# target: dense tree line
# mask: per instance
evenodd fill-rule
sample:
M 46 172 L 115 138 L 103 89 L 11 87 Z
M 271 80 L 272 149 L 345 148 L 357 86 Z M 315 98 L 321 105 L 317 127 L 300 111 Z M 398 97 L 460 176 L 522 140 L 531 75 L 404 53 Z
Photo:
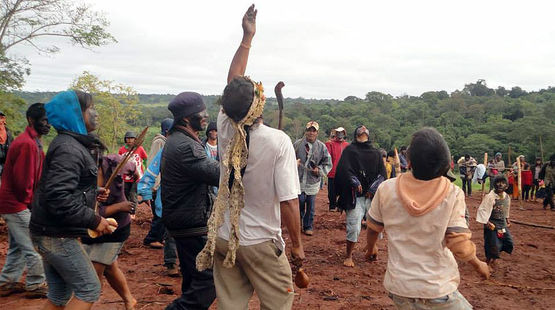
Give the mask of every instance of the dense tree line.
M 401 96 L 397 97 L 374 91 L 368 92 L 364 98 L 349 96 L 342 100 L 331 100 L 295 98 L 285 98 L 284 119 L 284 130 L 293 140 L 302 136 L 306 122 L 316 120 L 320 125 L 320 139 L 326 140 L 330 129 L 342 126 L 350 133 L 360 124 L 364 124 L 370 128 L 376 145 L 388 150 L 408 144 L 412 133 L 423 126 L 431 126 L 437 128 L 445 137 L 454 156 L 458 157 L 468 153 L 480 160 L 486 151 L 491 155 L 496 152 L 501 152 L 506 159 L 510 145 L 513 159 L 519 154 L 523 154 L 530 158 L 541 155 L 540 140 L 541 138 L 545 158 L 555 151 L 555 86 L 537 91 L 527 92 L 518 87 L 513 87 L 508 90 L 502 87 L 495 89 L 488 88 L 485 81 L 480 80 L 475 83 L 466 84 L 462 90 L 455 91 L 450 94 L 445 91 L 430 91 L 417 96 Z M 124 119 L 128 127 L 137 130 L 145 126 L 152 126 L 150 137 L 153 136 L 160 121 L 164 118 L 172 116 L 166 107 L 174 95 L 139 94 L 137 107 L 138 113 Z M 52 92 L 46 93 L 15 92 L 9 95 L 14 102 L 22 99 L 28 103 L 47 101 L 56 93 Z M 271 126 L 277 126 L 278 109 L 275 99 L 269 97 L 264 115 L 265 123 Z M 215 120 L 219 107 L 218 103 L 219 95 L 204 96 L 211 119 Z M 16 119 L 17 129 L 23 125 L 22 120 Z

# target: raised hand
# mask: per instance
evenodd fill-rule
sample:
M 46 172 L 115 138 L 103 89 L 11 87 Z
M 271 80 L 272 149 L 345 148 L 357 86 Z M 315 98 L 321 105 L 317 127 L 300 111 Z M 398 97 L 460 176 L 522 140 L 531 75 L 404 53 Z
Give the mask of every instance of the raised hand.
M 242 21 L 243 35 L 253 37 L 256 31 L 256 19 L 257 11 L 254 4 L 252 4 L 248 9 L 243 17 Z

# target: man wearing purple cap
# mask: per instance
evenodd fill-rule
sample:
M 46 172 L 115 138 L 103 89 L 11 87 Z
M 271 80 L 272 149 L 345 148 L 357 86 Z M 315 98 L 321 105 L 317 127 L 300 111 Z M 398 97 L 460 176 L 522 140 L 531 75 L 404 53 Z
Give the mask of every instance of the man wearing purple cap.
M 174 98 L 168 106 L 174 117 L 174 122 L 163 150 L 161 164 L 161 182 L 162 220 L 171 235 L 175 239 L 182 277 L 182 295 L 171 303 L 166 309 L 208 309 L 216 297 L 212 270 L 197 271 L 195 263 L 196 256 L 203 248 L 206 242 L 207 222 L 211 214 L 213 201 L 209 192 L 211 186 L 217 186 L 219 181 L 219 166 L 217 161 L 208 158 L 201 141 L 198 132 L 206 129 L 208 116 L 204 102 L 199 94 L 192 92 L 183 92 Z

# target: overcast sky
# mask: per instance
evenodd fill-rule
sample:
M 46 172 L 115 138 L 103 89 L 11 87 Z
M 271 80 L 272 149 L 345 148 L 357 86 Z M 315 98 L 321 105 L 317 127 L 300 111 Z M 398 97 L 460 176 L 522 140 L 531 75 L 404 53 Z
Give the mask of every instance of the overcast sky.
M 420 95 L 423 91 L 463 89 L 465 83 L 485 79 L 489 87 L 504 86 L 508 88 L 517 85 L 527 90 L 537 90 L 555 84 L 555 1 L 304 1 L 256 1 L 258 12 L 256 36 L 253 41 L 247 72 L 253 79 L 262 81 L 269 91 L 281 79 L 287 84 L 282 93 L 287 97 L 324 98 L 341 99 L 349 95 L 361 97 L 373 90 L 398 95 Z M 39 55 L 32 48 L 21 46 L 11 50 L 12 54 L 27 57 L 32 65 L 32 72 L 23 90 L 55 91 L 65 89 L 85 69 L 105 80 L 111 80 L 131 86 L 141 93 L 177 93 L 187 90 L 208 94 L 220 94 L 225 85 L 229 64 L 242 36 L 241 18 L 251 1 L 175 1 L 97 0 L 88 2 L 97 10 L 104 11 L 111 22 L 109 30 L 120 42 L 91 51 L 60 43 L 61 52 L 51 56 Z

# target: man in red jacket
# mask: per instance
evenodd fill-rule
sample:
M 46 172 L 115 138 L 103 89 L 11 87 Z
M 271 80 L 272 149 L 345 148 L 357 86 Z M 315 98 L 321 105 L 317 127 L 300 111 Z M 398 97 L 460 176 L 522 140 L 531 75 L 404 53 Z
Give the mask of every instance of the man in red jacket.
M 332 159 L 332 168 L 328 175 L 328 191 L 329 207 L 329 211 L 335 211 L 337 202 L 337 194 L 335 188 L 334 181 L 336 170 L 337 165 L 343 151 L 349 144 L 349 143 L 345 141 L 346 131 L 342 126 L 338 128 L 333 130 L 335 134 L 334 135 L 331 140 L 325 143 L 329 153 Z
M 7 296 L 18 292 L 27 291 L 27 297 L 45 297 L 47 292 L 44 270 L 40 255 L 35 251 L 29 233 L 29 223 L 31 215 L 29 208 L 32 201 L 34 191 L 39 181 L 45 156 L 40 139 L 44 135 L 48 134 L 50 129 L 43 103 L 35 103 L 29 107 L 26 113 L 28 124 L 24 132 L 17 137 L 10 146 L 3 172 L 0 190 L 0 213 L 7 223 L 9 239 L 9 247 L 5 263 L 0 276 L 0 296 Z M 27 266 L 26 284 L 24 289 L 19 281 L 24 271 Z

